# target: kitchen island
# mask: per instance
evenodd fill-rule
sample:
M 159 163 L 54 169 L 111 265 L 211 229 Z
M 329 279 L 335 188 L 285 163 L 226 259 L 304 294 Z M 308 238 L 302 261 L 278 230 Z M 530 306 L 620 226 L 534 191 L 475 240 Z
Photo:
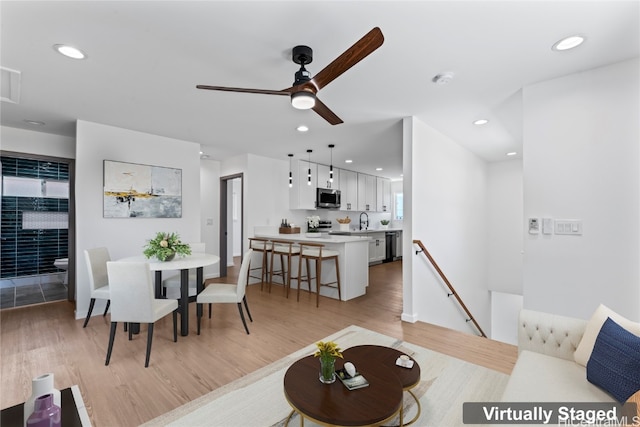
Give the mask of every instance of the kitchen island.
M 319 237 L 307 237 L 305 233 L 297 234 L 280 234 L 276 231 L 262 231 L 256 230 L 255 237 L 277 240 L 291 241 L 297 243 L 311 242 L 324 244 L 326 249 L 339 251 L 339 264 L 341 288 L 341 299 L 344 301 L 359 297 L 365 294 L 369 276 L 368 265 L 369 238 L 365 236 L 348 236 L 323 234 Z M 325 262 L 322 266 L 322 283 L 335 281 L 336 270 L 333 262 Z M 298 281 L 292 279 L 298 275 L 298 257 L 294 257 L 292 263 L 292 278 L 291 285 L 292 289 L 298 289 Z M 338 299 L 338 293 L 337 289 L 322 287 L 319 294 L 331 298 Z M 311 290 L 315 290 L 315 281 L 313 281 Z M 279 259 L 274 256 L 274 263 Z M 301 289 L 306 289 L 306 282 Z

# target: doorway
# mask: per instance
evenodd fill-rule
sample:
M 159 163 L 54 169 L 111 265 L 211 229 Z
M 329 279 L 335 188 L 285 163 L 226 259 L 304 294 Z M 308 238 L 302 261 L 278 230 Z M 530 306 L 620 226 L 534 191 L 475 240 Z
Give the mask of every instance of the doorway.
M 243 253 L 243 244 L 244 240 L 243 235 L 243 173 L 226 176 L 220 178 L 220 246 L 219 250 L 220 256 L 220 277 L 227 277 L 227 267 L 234 266 L 234 257 L 240 257 Z
M 60 158 L 2 151 L 0 159 L 2 174 L 2 237 L 0 244 L 2 259 L 0 266 L 0 308 L 9 308 L 65 299 L 75 301 L 74 196 L 74 159 Z

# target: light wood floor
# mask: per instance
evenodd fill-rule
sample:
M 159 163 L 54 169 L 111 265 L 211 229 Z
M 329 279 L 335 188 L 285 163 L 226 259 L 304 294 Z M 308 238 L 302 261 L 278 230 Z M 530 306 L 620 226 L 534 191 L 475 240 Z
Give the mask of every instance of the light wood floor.
M 146 331 L 129 342 L 120 326 L 109 367 L 104 365 L 109 332 L 109 317 L 93 316 L 86 329 L 82 328 L 83 320 L 74 320 L 74 305 L 66 301 L 0 311 L 0 358 L 1 367 L 0 406 L 4 408 L 23 402 L 31 393 L 31 378 L 46 372 L 54 372 L 56 387 L 61 389 L 76 384 L 80 387 L 93 426 L 134 426 L 154 418 L 341 329 L 353 324 L 509 374 L 517 357 L 516 347 L 420 322 L 413 324 L 400 321 L 402 306 L 401 261 L 373 266 L 370 271 L 370 284 L 365 296 L 346 302 L 321 298 L 320 307 L 315 308 L 315 297 L 303 292 L 298 304 L 295 296 L 285 299 L 282 287 L 274 287 L 270 294 L 255 285 L 248 287 L 247 296 L 254 322 L 249 324 L 251 335 L 245 333 L 235 304 L 216 305 L 211 321 L 205 315 L 201 336 L 196 336 L 195 309 L 190 310 L 190 336 L 178 338 L 178 343 L 172 342 L 171 315 L 156 324 L 150 366 L 144 369 Z

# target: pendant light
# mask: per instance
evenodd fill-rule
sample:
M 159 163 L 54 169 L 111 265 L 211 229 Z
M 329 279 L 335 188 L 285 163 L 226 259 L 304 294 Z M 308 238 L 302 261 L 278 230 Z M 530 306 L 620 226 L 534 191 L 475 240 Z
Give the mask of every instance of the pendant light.
M 311 173 L 310 158 L 310 154 L 314 151 L 310 149 L 307 150 L 309 163 L 308 176 L 308 180 L 307 185 L 311 186 Z
M 333 144 L 329 144 L 328 147 L 330 148 L 331 152 L 331 157 L 329 173 L 329 182 L 333 183 L 333 169 L 332 158 L 332 154 L 333 148 L 336 146 Z
M 291 159 L 292 161 L 293 154 L 288 154 L 289 160 L 289 164 L 290 168 L 289 173 L 289 188 L 292 188 L 293 183 L 292 174 Z

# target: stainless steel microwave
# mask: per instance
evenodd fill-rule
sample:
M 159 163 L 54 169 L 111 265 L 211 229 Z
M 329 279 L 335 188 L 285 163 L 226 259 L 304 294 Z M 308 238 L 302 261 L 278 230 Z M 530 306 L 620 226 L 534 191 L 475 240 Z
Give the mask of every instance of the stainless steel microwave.
M 317 208 L 336 209 L 340 208 L 341 198 L 341 194 L 340 190 L 323 188 L 317 188 L 316 206 Z

